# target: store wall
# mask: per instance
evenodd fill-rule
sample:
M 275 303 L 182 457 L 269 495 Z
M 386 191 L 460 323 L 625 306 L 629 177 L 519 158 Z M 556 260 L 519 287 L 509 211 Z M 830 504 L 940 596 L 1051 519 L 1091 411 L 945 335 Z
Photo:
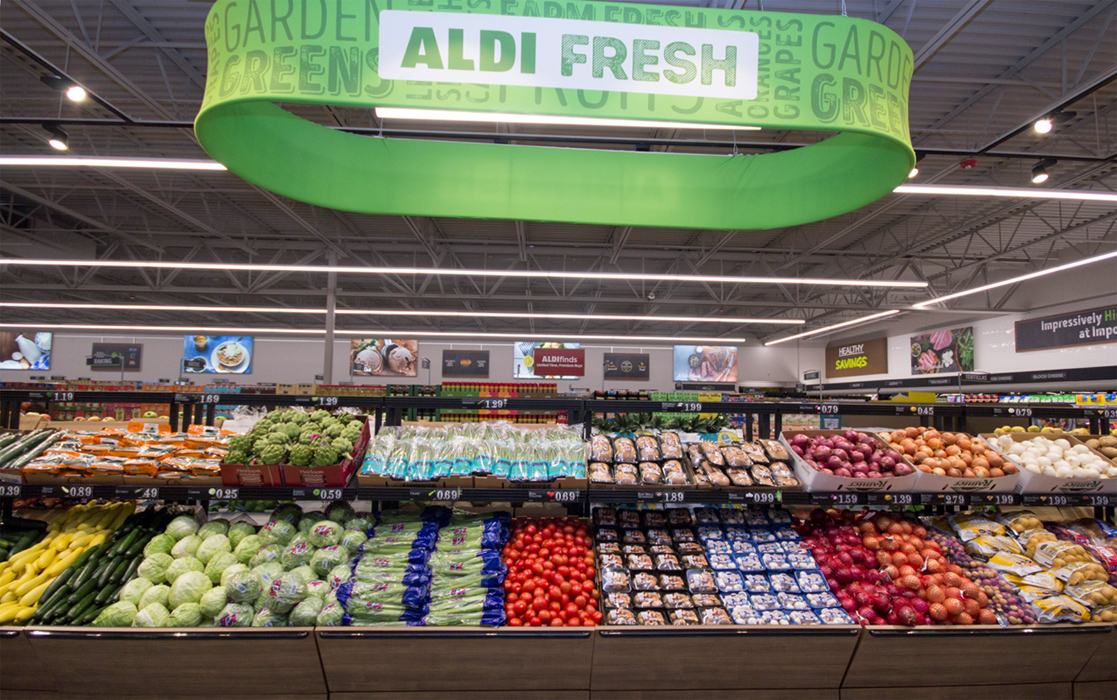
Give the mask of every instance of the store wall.
M 122 373 L 124 380 L 154 383 L 161 379 L 197 381 L 204 382 L 219 378 L 246 383 L 313 383 L 316 375 L 322 373 L 324 350 L 322 340 L 255 336 L 251 374 L 238 377 L 231 375 L 182 375 L 179 371 L 182 354 L 182 336 L 131 336 L 54 333 L 51 370 L 42 372 L 0 371 L 0 381 L 28 381 L 31 375 L 62 376 L 71 379 L 85 377 L 95 380 L 121 380 L 120 371 L 92 371 L 84 364 L 94 342 L 143 343 L 142 370 Z M 561 391 L 584 389 L 670 390 L 674 387 L 672 347 L 655 346 L 583 344 L 586 351 L 586 377 L 570 380 L 556 380 Z M 388 377 L 350 377 L 349 372 L 349 342 L 348 338 L 335 341 L 333 357 L 334 383 L 375 384 L 401 383 L 438 384 L 443 381 L 441 370 L 442 349 L 490 351 L 491 370 L 488 380 L 448 377 L 446 381 L 470 381 L 513 382 L 513 350 L 511 344 L 483 344 L 419 342 L 419 357 L 430 359 L 431 370 L 419 369 L 416 378 Z M 739 386 L 793 385 L 804 369 L 819 369 L 822 365 L 822 345 L 796 347 L 791 344 L 769 347 L 753 342 L 739 347 Z M 602 364 L 606 352 L 647 352 L 650 356 L 650 379 L 646 381 L 604 381 Z

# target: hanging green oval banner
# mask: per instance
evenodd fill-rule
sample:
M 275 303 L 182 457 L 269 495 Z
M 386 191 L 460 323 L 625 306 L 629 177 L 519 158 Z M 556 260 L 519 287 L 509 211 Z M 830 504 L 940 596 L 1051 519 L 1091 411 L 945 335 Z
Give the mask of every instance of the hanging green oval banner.
M 915 161 L 908 129 L 908 93 L 913 67 L 911 50 L 897 34 L 877 23 L 846 17 L 549 0 L 217 0 L 207 18 L 208 74 L 204 100 L 195 123 L 196 137 L 209 154 L 239 176 L 271 191 L 316 205 L 355 212 L 710 229 L 767 229 L 802 224 L 842 214 L 881 198 L 905 180 Z M 432 110 L 704 124 L 779 130 L 812 130 L 835 134 L 816 144 L 783 152 L 735 156 L 598 150 L 369 137 L 347 133 L 300 118 L 275 103 Z

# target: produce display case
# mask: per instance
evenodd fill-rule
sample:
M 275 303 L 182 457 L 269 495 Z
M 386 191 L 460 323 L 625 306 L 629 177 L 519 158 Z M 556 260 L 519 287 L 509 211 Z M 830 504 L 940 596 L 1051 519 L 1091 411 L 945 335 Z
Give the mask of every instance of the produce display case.
M 829 475 L 812 468 L 792 450 L 790 440 L 796 434 L 802 434 L 808 437 L 831 437 L 845 434 L 843 430 L 819 430 L 817 431 L 784 431 L 779 435 L 779 440 L 790 454 L 796 474 L 807 491 L 849 491 L 878 492 L 882 491 L 905 492 L 914 490 L 918 472 L 912 467 L 914 473 L 903 476 L 894 476 L 886 478 L 852 478 Z M 871 441 L 885 449 L 890 449 L 888 445 L 873 433 L 866 433 Z
M 1038 474 L 1022 468 L 1016 492 L 1027 494 L 1100 494 L 1113 496 L 1117 495 L 1117 478 L 1094 479 L 1062 478 Z M 1040 436 L 1053 440 L 1065 439 L 1073 446 L 1086 444 L 1070 433 L 1056 432 L 1041 433 L 1015 432 L 1007 435 L 1016 443 L 1026 442 Z M 992 434 L 981 434 L 980 437 L 999 453 L 1007 457 L 997 443 L 999 436 Z M 1095 449 L 1086 448 L 1092 453 L 1109 463 L 1114 463 Z

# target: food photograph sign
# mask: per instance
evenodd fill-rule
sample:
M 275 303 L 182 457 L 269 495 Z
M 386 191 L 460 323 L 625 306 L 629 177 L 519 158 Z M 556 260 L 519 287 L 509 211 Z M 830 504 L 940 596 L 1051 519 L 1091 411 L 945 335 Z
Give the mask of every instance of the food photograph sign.
M 974 370 L 974 334 L 972 326 L 938 331 L 928 334 L 910 336 L 911 368 L 911 375 L 920 375 L 942 373 L 969 372 Z
M 391 376 L 416 377 L 418 365 L 418 340 L 356 339 L 350 341 L 350 355 L 351 375 L 356 376 Z
M 184 339 L 182 362 L 182 371 L 188 373 L 229 373 L 246 374 L 251 373 L 253 346 L 253 338 L 249 336 L 224 336 L 186 335 Z

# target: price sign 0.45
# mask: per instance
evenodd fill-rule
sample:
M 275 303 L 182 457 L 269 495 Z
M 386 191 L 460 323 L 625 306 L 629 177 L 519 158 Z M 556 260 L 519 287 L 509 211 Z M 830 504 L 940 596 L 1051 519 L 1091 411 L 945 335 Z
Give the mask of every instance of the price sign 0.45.
M 934 406 L 920 406 L 916 408 L 916 414 L 920 416 L 934 416 Z

